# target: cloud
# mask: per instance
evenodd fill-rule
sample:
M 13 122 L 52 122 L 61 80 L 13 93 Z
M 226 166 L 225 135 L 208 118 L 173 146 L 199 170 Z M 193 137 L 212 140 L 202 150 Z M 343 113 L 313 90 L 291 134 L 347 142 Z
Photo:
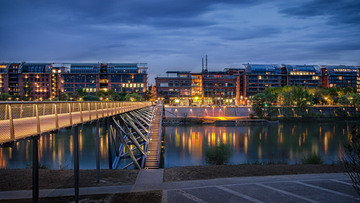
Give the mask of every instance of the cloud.
M 360 0 L 310 0 L 295 6 L 287 6 L 284 8 L 280 9 L 280 13 L 284 14 L 288 16 L 293 16 L 302 18 L 319 17 L 328 17 L 328 23 L 334 25 L 343 24 L 355 26 L 360 27 Z

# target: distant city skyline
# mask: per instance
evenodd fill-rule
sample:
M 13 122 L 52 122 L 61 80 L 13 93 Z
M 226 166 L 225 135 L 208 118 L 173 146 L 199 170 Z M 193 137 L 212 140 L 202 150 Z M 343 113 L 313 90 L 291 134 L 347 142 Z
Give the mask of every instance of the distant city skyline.
M 279 64 L 352 65 L 360 65 L 360 2 L 355 0 L 338 1 L 312 0 L 297 0 L 289 2 L 284 0 L 266 1 L 257 0 L 231 1 L 167 1 L 163 0 L 153 1 L 136 0 L 132 1 L 55 1 L 40 0 L 36 1 L 15 0 L 10 1 L 0 0 L 0 61 L 30 61 L 45 62 L 51 61 L 86 62 L 102 62 L 109 61 L 139 63 L 149 63 L 149 82 L 153 84 L 155 76 L 172 70 L 201 71 L 201 58 L 208 54 L 208 67 L 210 71 L 220 70 L 226 67 L 239 67 L 245 63 Z

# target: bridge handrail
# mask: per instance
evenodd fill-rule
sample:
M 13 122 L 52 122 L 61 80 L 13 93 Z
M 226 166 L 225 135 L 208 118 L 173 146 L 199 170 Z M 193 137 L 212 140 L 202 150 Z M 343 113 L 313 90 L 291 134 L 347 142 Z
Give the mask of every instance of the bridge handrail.
M 32 101 L 28 102 L 10 101 L 5 102 L 0 102 L 0 144 L 35 135 L 65 127 L 74 125 L 102 118 L 152 105 L 152 102 L 130 102 L 108 101 L 104 102 L 100 101 L 76 101 L 78 102 L 71 101 L 67 102 L 61 101 L 46 101 L 36 102 Z

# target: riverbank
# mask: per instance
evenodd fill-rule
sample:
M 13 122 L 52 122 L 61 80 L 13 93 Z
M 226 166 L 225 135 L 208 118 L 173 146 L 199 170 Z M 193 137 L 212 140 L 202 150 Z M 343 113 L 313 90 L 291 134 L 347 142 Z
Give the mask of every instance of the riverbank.
M 355 117 L 349 117 L 345 118 L 337 117 L 290 117 L 292 118 L 284 117 L 279 117 L 268 119 L 249 118 L 233 117 L 201 117 L 195 118 L 197 117 L 182 118 L 167 118 L 163 119 L 163 126 L 177 126 L 200 125 L 205 125 L 228 126 L 241 126 L 256 125 L 279 124 L 279 122 L 315 122 L 322 123 L 342 121 L 350 122 L 359 123 L 359 118 Z
M 257 176 L 287 175 L 296 174 L 304 174 L 327 173 L 345 173 L 346 171 L 343 165 L 315 165 L 311 164 L 307 165 L 288 165 L 284 164 L 264 165 L 252 165 L 245 164 L 241 165 L 225 165 L 203 166 L 192 166 L 180 167 L 166 168 L 164 171 L 164 182 L 180 181 L 195 180 L 207 179 L 222 178 L 234 177 Z
M 102 169 L 100 175 L 100 180 L 98 184 L 96 181 L 96 170 L 80 170 L 80 175 L 79 179 L 80 187 L 93 187 L 100 186 L 123 185 L 130 185 L 135 183 L 139 170 L 116 170 Z M 0 169 L 0 175 L 1 179 L 0 184 L 0 191 L 21 190 L 28 190 L 32 189 L 32 169 Z M 74 186 L 74 170 L 61 170 L 39 169 L 39 185 L 40 189 L 70 188 Z

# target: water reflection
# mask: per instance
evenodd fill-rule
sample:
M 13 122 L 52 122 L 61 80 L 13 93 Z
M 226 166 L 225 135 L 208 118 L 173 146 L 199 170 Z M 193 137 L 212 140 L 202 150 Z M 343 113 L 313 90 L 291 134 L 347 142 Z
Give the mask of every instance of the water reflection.
M 205 154 L 207 150 L 222 143 L 231 147 L 232 151 L 231 164 L 238 164 L 258 162 L 286 162 L 290 164 L 301 163 L 301 159 L 308 154 L 314 153 L 321 155 L 325 163 L 332 163 L 338 161 L 342 155 L 343 143 L 349 140 L 349 133 L 354 123 L 341 122 L 331 123 L 314 123 L 306 122 L 298 123 L 280 123 L 279 125 L 257 126 L 229 127 L 205 126 L 180 126 L 174 127 L 170 126 L 165 128 L 165 160 L 164 167 L 168 167 L 194 165 L 205 165 Z M 355 123 L 358 128 L 360 123 Z
M 45 167 L 51 169 L 69 169 L 73 168 L 73 129 L 67 128 L 54 133 L 45 134 L 39 138 L 39 156 L 40 164 Z M 32 163 L 32 139 L 17 142 L 13 147 L 8 147 L 0 148 L 0 168 L 22 168 L 31 167 Z M 96 166 L 96 125 L 90 124 L 86 124 L 79 127 L 79 149 L 80 169 L 94 169 Z M 99 128 L 100 136 L 100 158 L 101 168 L 108 168 L 108 141 L 107 136 L 106 123 L 102 123 Z M 124 163 L 127 163 L 125 159 Z
M 205 155 L 206 151 L 217 146 L 221 143 L 228 145 L 232 150 L 231 164 L 235 164 L 252 163 L 257 161 L 262 162 L 286 162 L 291 164 L 300 163 L 302 158 L 306 155 L 312 153 L 320 154 L 325 163 L 331 163 L 337 160 L 343 156 L 343 143 L 351 138 L 349 134 L 354 123 L 341 122 L 323 123 L 298 122 L 296 123 L 280 123 L 279 125 L 230 127 L 204 126 L 191 126 L 165 127 L 165 157 L 164 167 L 184 166 L 193 165 L 205 165 Z M 73 130 L 68 128 L 57 132 L 41 136 L 39 140 L 39 153 L 40 163 L 44 166 L 51 169 L 69 169 L 73 167 Z M 24 140 L 16 143 L 13 147 L 0 148 L 0 168 L 22 168 L 31 167 L 32 159 L 32 140 Z M 80 168 L 85 169 L 94 169 L 96 166 L 96 125 L 88 124 L 79 127 Z M 100 158 L 101 168 L 108 168 L 108 143 L 106 123 L 102 123 L 100 129 Z M 128 160 L 121 160 L 120 165 L 124 166 L 130 162 L 129 158 Z

